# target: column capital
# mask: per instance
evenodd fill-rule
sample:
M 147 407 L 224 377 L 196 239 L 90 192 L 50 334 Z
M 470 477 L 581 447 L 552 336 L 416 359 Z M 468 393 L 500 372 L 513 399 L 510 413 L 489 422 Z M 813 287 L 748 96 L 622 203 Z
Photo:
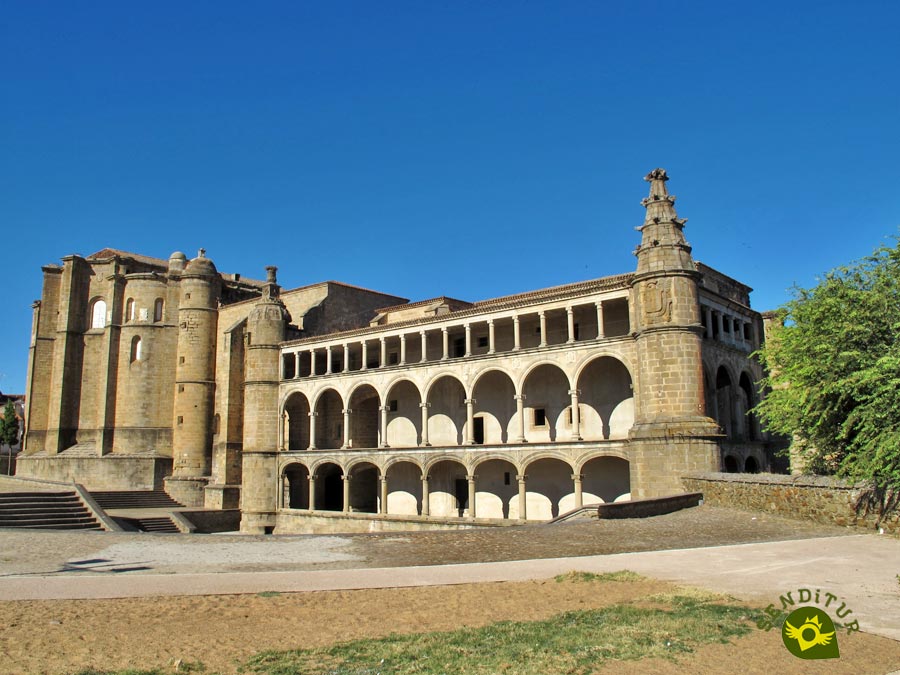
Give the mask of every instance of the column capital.
M 566 309 L 567 314 L 571 314 L 570 315 L 574 313 L 574 309 L 573 306 L 567 306 Z
M 515 323 L 519 323 L 520 320 L 518 315 L 513 315 L 513 322 Z
M 518 482 L 525 482 L 527 479 L 527 474 L 516 474 L 516 478 Z
M 476 399 L 472 398 L 467 398 L 469 399 L 465 399 L 464 402 L 467 405 L 473 405 L 476 403 Z
M 570 478 L 574 481 L 582 481 L 583 479 L 583 474 L 572 474 Z
M 421 482 L 426 482 L 426 483 L 430 480 L 430 476 L 426 474 L 425 474 L 420 477 Z
M 539 318 L 545 318 L 546 314 L 544 310 L 540 310 L 538 313 Z
M 390 410 L 389 406 L 380 406 L 379 409 L 380 412 L 389 412 Z
M 314 418 L 314 417 L 318 416 L 319 413 L 316 411 L 311 411 L 307 413 L 310 418 Z
M 342 481 L 348 482 L 352 481 L 353 476 L 349 474 L 345 474 L 343 475 L 342 476 Z
M 348 415 L 352 413 L 352 409 L 348 408 L 346 408 L 342 410 L 342 412 L 344 415 Z
M 526 400 L 526 395 L 524 394 L 517 394 L 513 396 L 515 400 L 519 400 L 523 401 Z
M 425 337 L 427 332 L 426 330 L 422 330 L 418 333 L 420 333 L 420 336 Z
M 576 389 L 572 389 L 568 390 L 568 395 L 577 397 L 580 395 L 581 391 L 582 390 Z
M 487 320 L 487 324 L 490 326 L 494 325 L 494 318 L 493 320 L 492 318 Z
M 383 344 L 385 343 L 386 339 L 386 337 L 382 336 L 378 338 L 380 343 Z
M 421 402 L 419 405 L 419 407 L 424 409 L 427 408 L 431 407 L 431 403 L 429 402 Z
M 441 329 L 442 333 L 446 334 L 447 333 L 448 333 L 449 328 L 446 326 L 442 326 Z
M 477 475 L 475 474 L 467 474 L 466 477 L 467 480 L 471 482 L 475 481 L 477 479 Z
M 599 300 L 594 303 L 597 308 L 601 308 L 602 309 L 604 302 L 603 300 Z

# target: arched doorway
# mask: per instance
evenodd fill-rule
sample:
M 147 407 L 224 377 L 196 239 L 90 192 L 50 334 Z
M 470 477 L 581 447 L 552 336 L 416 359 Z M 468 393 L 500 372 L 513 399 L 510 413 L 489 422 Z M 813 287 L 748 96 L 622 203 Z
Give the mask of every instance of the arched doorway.
M 733 390 L 731 378 L 727 370 L 724 366 L 720 366 L 717 372 L 716 379 L 716 396 L 717 422 L 722 428 L 726 437 L 731 440 L 735 440 L 735 427 L 733 417 Z
M 725 455 L 723 462 L 723 467 L 725 472 L 730 473 L 736 473 L 739 471 L 737 459 L 732 455 Z
M 744 472 L 754 474 L 759 472 L 759 465 L 755 457 L 751 456 L 748 456 L 745 461 L 744 468 Z
M 330 462 L 320 465 L 315 471 L 315 505 L 317 510 L 338 511 L 343 511 L 343 471 L 339 465 Z

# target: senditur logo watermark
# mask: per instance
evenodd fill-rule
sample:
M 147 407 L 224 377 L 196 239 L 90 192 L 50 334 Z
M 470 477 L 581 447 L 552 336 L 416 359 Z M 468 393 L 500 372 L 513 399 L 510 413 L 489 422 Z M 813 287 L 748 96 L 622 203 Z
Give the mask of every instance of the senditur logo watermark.
M 848 634 L 860 630 L 859 624 L 856 619 L 849 620 L 853 610 L 835 594 L 819 589 L 800 588 L 795 591 L 789 591 L 779 597 L 780 607 L 773 603 L 764 610 L 764 615 L 757 622 L 758 628 L 768 631 L 781 625 L 782 641 L 791 654 L 803 659 L 827 659 L 840 657 L 837 634 L 841 629 Z M 832 615 L 838 619 L 842 621 L 833 620 Z

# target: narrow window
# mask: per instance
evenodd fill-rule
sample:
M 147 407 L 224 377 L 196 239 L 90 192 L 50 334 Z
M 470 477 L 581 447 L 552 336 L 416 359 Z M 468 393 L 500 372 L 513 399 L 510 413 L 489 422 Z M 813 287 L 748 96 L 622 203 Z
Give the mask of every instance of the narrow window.
M 455 338 L 453 344 L 453 356 L 457 358 L 465 356 L 465 338 Z
M 140 336 L 136 336 L 132 339 L 131 346 L 131 357 L 130 359 L 132 363 L 141 360 L 142 354 L 142 342 Z
M 397 412 L 398 410 L 398 400 L 396 399 L 392 399 L 394 400 L 389 400 L 389 403 L 388 407 L 390 412 Z
M 158 322 L 162 321 L 163 317 L 163 313 L 164 305 L 162 298 L 156 298 L 154 305 L 154 322 Z
M 533 426 L 538 427 L 546 426 L 546 412 L 544 408 L 534 408 L 533 412 L 534 416 Z
M 508 486 L 509 485 L 511 484 L 510 479 L 511 481 L 511 476 L 510 472 L 504 472 L 504 485 Z
M 572 425 L 573 417 L 572 412 L 572 408 L 571 406 L 566 409 L 566 424 L 570 426 Z
M 101 299 L 97 299 L 93 304 L 91 314 L 91 328 L 104 328 L 106 325 L 106 315 L 107 307 L 105 301 Z
M 476 417 L 473 421 L 474 425 L 473 428 L 473 432 L 474 442 L 477 444 L 484 444 L 485 437 L 484 434 L 484 417 Z
M 130 322 L 134 320 L 134 301 L 131 297 L 126 301 L 125 310 L 125 322 Z
M 574 322 L 573 326 L 574 332 L 573 337 L 576 341 L 580 339 L 580 335 L 579 324 Z

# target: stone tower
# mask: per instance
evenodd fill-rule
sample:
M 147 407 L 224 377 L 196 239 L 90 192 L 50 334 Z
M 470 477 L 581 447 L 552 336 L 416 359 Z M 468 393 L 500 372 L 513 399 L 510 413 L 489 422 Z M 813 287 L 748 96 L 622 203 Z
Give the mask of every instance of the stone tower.
M 248 316 L 247 323 L 246 374 L 244 388 L 243 448 L 242 454 L 241 531 L 247 533 L 271 533 L 275 526 L 279 416 L 280 344 L 284 339 L 286 326 L 291 317 L 280 298 L 280 290 L 276 278 L 276 266 L 266 267 L 267 279 L 262 296 Z
M 171 496 L 187 506 L 204 506 L 203 489 L 209 481 L 211 460 L 211 436 L 214 411 L 216 336 L 220 289 L 220 277 L 213 262 L 205 256 L 205 251 L 201 248 L 197 257 L 187 263 L 180 275 L 180 301 L 178 315 L 178 333 L 176 357 L 173 430 L 173 474 L 165 482 L 166 490 Z
M 689 471 L 718 471 L 718 425 L 706 415 L 701 354 L 702 331 L 698 291 L 699 275 L 683 234 L 685 219 L 678 219 L 674 206 L 675 197 L 667 193 L 665 169 L 655 169 L 644 178 L 650 183 L 649 196 L 641 202 L 647 212 L 644 224 L 638 229 L 643 235 L 635 254 L 638 260 L 637 271 L 632 282 L 634 332 L 636 336 L 640 378 L 636 419 L 630 434 L 635 450 L 636 485 L 642 486 L 634 496 L 638 498 L 660 496 L 683 491 L 679 476 Z

